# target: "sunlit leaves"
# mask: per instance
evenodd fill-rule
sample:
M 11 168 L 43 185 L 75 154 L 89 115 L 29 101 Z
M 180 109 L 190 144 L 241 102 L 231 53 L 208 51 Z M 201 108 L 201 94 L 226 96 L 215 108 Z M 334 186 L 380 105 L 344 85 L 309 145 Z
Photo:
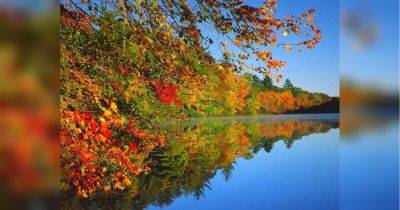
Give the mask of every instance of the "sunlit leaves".
M 131 185 L 130 176 L 147 169 L 142 163 L 135 158 L 132 154 L 147 155 L 154 147 L 163 145 L 163 136 L 155 135 L 144 133 L 140 128 L 136 128 L 131 124 L 126 125 L 115 115 L 104 115 L 103 121 L 88 112 L 68 111 L 63 110 L 62 113 L 60 138 L 61 150 L 61 168 L 65 173 L 60 181 L 70 184 L 79 196 L 84 197 L 88 197 L 92 193 L 99 189 L 109 190 L 111 185 L 116 189 L 121 190 Z M 117 110 L 115 103 L 111 103 L 111 110 Z M 124 149 L 124 144 L 131 143 L 128 150 Z M 141 147 L 136 142 L 138 141 L 142 142 Z
M 322 38 L 321 33 L 317 27 L 314 15 L 316 11 L 312 9 L 307 10 L 298 17 L 292 16 L 287 16 L 280 18 L 276 16 L 278 1 L 274 0 L 267 1 L 258 6 L 251 6 L 242 1 L 223 1 L 225 2 L 197 0 L 195 6 L 190 6 L 189 1 L 183 0 L 178 2 L 173 0 L 158 0 L 144 2 L 136 0 L 119 1 L 114 5 L 110 4 L 106 11 L 99 15 L 105 15 L 110 13 L 114 13 L 121 16 L 130 28 L 139 22 L 143 26 L 143 29 L 150 30 L 154 33 L 162 31 L 166 32 L 164 36 L 158 35 L 157 39 L 172 38 L 171 36 L 184 40 L 187 44 L 199 47 L 199 46 L 209 44 L 209 39 L 205 38 L 203 32 L 199 30 L 198 25 L 205 22 L 213 25 L 214 29 L 230 40 L 247 54 L 253 55 L 260 51 L 265 51 L 268 47 L 283 45 L 280 42 L 281 38 L 290 35 L 294 35 L 299 41 L 292 44 L 298 46 L 304 46 L 310 49 L 314 47 Z M 273 59 L 271 54 L 266 60 L 266 65 L 262 68 L 258 67 L 257 71 L 261 72 L 266 71 L 271 68 L 267 64 L 268 61 Z M 230 57 L 234 55 L 227 49 L 222 53 L 226 57 Z M 137 55 L 137 49 L 131 49 L 132 53 Z M 96 3 L 91 3 L 87 2 L 86 5 L 96 6 Z M 121 12 L 117 8 L 127 8 Z M 235 58 L 231 61 L 237 65 Z M 289 47 L 285 46 L 285 50 L 289 51 Z M 306 33 L 305 37 L 299 36 Z M 252 59 L 250 56 L 245 59 Z M 144 36 L 146 40 L 149 37 Z M 157 45 L 158 48 L 163 45 Z M 311 37 L 307 34 L 314 35 Z M 147 40 L 151 43 L 154 41 Z
M 281 48 L 289 52 L 294 46 L 299 50 L 303 48 L 314 48 L 322 39 L 321 33 L 315 23 L 314 10 L 309 10 L 298 17 L 290 16 L 283 18 L 276 17 L 277 1 L 269 0 L 258 6 L 249 6 L 243 0 L 224 1 L 196 0 L 194 6 L 186 0 L 129 0 L 107 1 L 101 10 L 92 8 L 99 8 L 99 1 L 82 1 L 76 0 L 69 4 L 68 8 L 61 7 L 61 38 L 60 42 L 62 66 L 60 78 L 61 84 L 60 97 L 62 158 L 61 165 L 63 172 L 62 182 L 67 184 L 79 195 L 85 197 L 98 190 L 111 191 L 134 187 L 131 177 L 149 169 L 143 161 L 154 148 L 164 146 L 164 137 L 158 133 L 157 123 L 164 119 L 192 116 L 216 116 L 242 114 L 277 113 L 312 105 L 323 101 L 309 94 L 300 94 L 296 97 L 289 91 L 255 89 L 242 74 L 256 71 L 266 76 L 275 78 L 277 82 L 283 78 L 278 70 L 285 68 L 285 61 L 274 58 L 272 48 Z M 221 43 L 221 61 L 209 54 L 209 48 L 214 42 L 199 28 L 200 24 L 207 24 L 222 37 L 214 43 Z M 237 144 L 248 148 L 249 140 L 245 135 L 237 135 Z M 233 161 L 235 155 L 227 153 L 224 160 Z M 288 43 L 285 38 L 293 34 L 294 43 Z M 242 125 L 230 132 L 244 131 Z M 197 152 L 194 147 L 189 149 L 192 156 Z
M 268 61 L 267 62 L 267 66 L 271 69 L 283 68 L 284 67 L 286 63 L 283 61 L 274 60 L 270 60 Z

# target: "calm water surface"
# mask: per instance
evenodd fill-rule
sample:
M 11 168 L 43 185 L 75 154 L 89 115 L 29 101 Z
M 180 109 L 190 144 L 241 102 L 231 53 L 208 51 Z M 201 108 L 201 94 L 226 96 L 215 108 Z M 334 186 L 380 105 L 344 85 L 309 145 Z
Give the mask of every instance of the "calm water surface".
M 168 206 L 158 206 L 152 205 L 146 209 L 239 209 L 338 209 L 339 195 L 338 180 L 339 129 L 337 129 L 337 115 L 298 115 L 290 116 L 242 118 L 227 118 L 223 120 L 230 122 L 235 121 L 249 124 L 266 123 L 276 120 L 283 124 L 274 128 L 277 134 L 279 129 L 289 129 L 292 135 L 284 136 L 273 144 L 273 148 L 267 152 L 263 150 L 258 152 L 250 159 L 240 157 L 235 160 L 228 180 L 225 179 L 225 175 L 222 170 L 218 170 L 215 176 L 210 179 L 208 186 L 203 192 L 203 196 L 199 198 L 191 194 L 178 197 Z M 298 131 L 299 137 L 288 147 L 288 139 L 295 136 Z M 286 128 L 285 123 L 297 124 L 296 128 Z M 301 131 L 303 126 L 308 127 L 306 134 Z M 322 133 L 319 128 L 326 126 Z
M 167 147 L 154 153 L 149 161 L 152 170 L 147 174 L 137 177 L 138 189 L 133 192 L 133 199 L 123 193 L 111 196 L 98 196 L 85 201 L 69 200 L 64 201 L 69 208 L 104 209 L 168 209 L 181 210 L 200 209 L 228 209 L 232 210 L 265 209 L 322 209 L 326 210 L 339 208 L 339 143 L 338 115 L 334 114 L 324 115 L 294 115 L 193 119 L 188 122 L 171 122 L 163 128 L 169 135 L 167 141 Z
M 349 136 L 345 136 L 341 137 L 340 150 L 340 209 L 349 210 L 399 210 L 399 123 L 395 121 L 388 122 L 380 122 L 379 125 L 371 127 L 362 131 Z

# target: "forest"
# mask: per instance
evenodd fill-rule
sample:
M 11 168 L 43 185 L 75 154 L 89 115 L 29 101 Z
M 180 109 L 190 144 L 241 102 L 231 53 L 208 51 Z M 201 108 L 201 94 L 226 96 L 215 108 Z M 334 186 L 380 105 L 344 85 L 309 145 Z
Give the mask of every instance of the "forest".
M 61 189 L 75 193 L 81 197 L 88 197 L 99 191 L 123 190 L 132 186 L 136 176 L 152 171 L 147 161 L 157 149 L 170 147 L 169 132 L 159 128 L 162 123 L 170 119 L 186 119 L 196 117 L 206 117 L 289 113 L 328 103 L 334 99 L 323 93 L 313 93 L 294 86 L 290 80 L 281 81 L 285 61 L 275 59 L 270 48 L 278 48 L 288 53 L 292 51 L 312 50 L 322 39 L 321 31 L 317 28 L 314 9 L 308 10 L 298 16 L 276 17 L 277 1 L 269 0 L 257 7 L 246 4 L 241 0 L 226 1 L 204 0 L 189 1 L 183 0 L 123 0 L 79 1 L 67 0 L 60 3 L 60 103 L 61 125 L 60 135 L 61 151 Z M 201 30 L 206 23 L 225 38 L 215 41 Z M 216 45 L 223 51 L 218 58 L 209 51 L 211 45 Z M 295 42 L 284 41 L 287 36 L 294 36 Z M 183 150 L 191 151 L 190 147 Z

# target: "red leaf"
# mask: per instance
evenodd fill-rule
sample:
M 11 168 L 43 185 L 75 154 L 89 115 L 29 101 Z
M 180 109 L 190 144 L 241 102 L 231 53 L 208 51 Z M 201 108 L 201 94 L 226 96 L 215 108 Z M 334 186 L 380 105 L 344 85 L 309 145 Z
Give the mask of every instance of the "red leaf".
M 138 144 L 135 142 L 131 142 L 133 143 L 129 146 L 128 151 L 128 152 L 132 152 L 137 151 L 138 147 Z
M 111 137 L 111 133 L 110 130 L 106 129 L 107 130 L 104 130 L 102 134 L 108 139 Z
M 96 131 L 96 126 L 97 128 L 96 123 L 96 122 L 93 118 L 90 122 L 90 125 L 89 123 L 91 131 L 94 132 Z

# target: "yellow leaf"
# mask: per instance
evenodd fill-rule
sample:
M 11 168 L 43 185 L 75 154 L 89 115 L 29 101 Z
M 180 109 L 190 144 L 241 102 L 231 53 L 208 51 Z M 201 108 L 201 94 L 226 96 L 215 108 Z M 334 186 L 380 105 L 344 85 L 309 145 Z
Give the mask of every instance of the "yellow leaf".
M 120 119 L 123 124 L 126 122 L 126 118 L 123 116 L 122 115 Z
M 285 30 L 283 34 L 284 38 L 285 37 L 289 34 L 287 30 Z
M 123 190 L 124 188 L 121 183 L 122 182 L 119 182 L 115 183 L 114 187 L 117 189 Z
M 112 110 L 115 112 L 119 111 L 118 110 L 118 108 L 115 102 L 111 102 L 110 109 L 111 107 L 111 111 Z
M 109 117 L 107 116 L 111 116 L 111 111 L 107 109 L 107 110 L 104 111 L 104 116 Z

